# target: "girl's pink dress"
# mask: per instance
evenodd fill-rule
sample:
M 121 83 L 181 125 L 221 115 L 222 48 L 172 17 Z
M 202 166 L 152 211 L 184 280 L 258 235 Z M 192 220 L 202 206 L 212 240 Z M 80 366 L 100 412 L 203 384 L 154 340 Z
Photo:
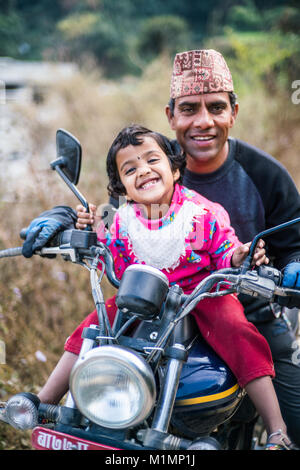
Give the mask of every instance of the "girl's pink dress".
M 229 216 L 223 207 L 176 183 L 171 204 L 166 214 L 161 219 L 145 219 L 142 208 L 132 202 L 119 207 L 109 232 L 102 225 L 98 232 L 98 238 L 110 248 L 114 259 L 116 272 L 119 280 L 127 266 L 137 263 L 146 264 L 158 268 L 168 277 L 170 285 L 177 283 L 185 293 L 190 293 L 200 281 L 214 271 L 231 266 L 231 259 L 233 252 L 240 244 L 230 223 Z M 204 338 L 228 365 L 236 376 L 239 383 L 242 387 L 255 378 L 267 375 L 274 376 L 274 369 L 270 350 L 266 340 L 245 317 L 242 306 L 235 295 L 230 294 L 224 297 L 204 300 L 199 303 L 192 313 Z M 81 334 L 84 327 L 98 321 L 95 310 L 86 318 L 66 341 L 65 350 L 78 354 L 81 346 Z M 112 322 L 116 311 L 114 299 L 110 299 L 107 303 L 109 317 Z

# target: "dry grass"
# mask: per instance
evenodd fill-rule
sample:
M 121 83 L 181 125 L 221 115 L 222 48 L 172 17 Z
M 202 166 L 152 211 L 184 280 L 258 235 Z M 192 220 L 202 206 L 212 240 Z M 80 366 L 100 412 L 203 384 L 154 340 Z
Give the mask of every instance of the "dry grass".
M 20 245 L 18 231 L 43 210 L 58 204 L 76 205 L 77 201 L 68 189 L 49 168 L 49 162 L 55 158 L 55 132 L 58 127 L 65 128 L 74 134 L 81 142 L 83 150 L 82 172 L 79 188 L 88 200 L 97 204 L 107 200 L 106 191 L 105 157 L 112 139 L 123 126 L 136 122 L 160 131 L 173 137 L 163 110 L 168 99 L 171 65 L 167 58 L 161 58 L 150 65 L 141 79 L 128 77 L 119 83 L 106 82 L 98 72 L 87 70 L 48 90 L 43 103 L 18 104 L 13 110 L 19 115 L 31 138 L 32 148 L 32 158 L 30 162 L 30 183 L 23 187 L 20 180 L 11 202 L 5 202 L 4 193 L 0 207 L 0 249 Z M 6 400 L 14 393 L 21 391 L 38 392 L 63 351 L 63 345 L 66 338 L 93 307 L 91 299 L 88 272 L 61 260 L 48 260 L 35 257 L 30 260 L 20 258 L 1 260 L 0 281 L 0 339 L 6 343 L 6 364 L 0 366 L 0 400 Z M 238 119 L 233 134 L 271 153 L 288 167 L 300 188 L 300 171 L 298 162 L 299 134 L 299 109 L 292 104 L 289 96 L 276 95 L 270 96 L 262 87 L 254 93 L 243 96 Z M 30 449 L 30 433 L 19 433 L 0 423 L 0 449 Z M 45 361 L 38 360 L 37 351 L 43 353 Z M 107 296 L 113 290 L 106 285 Z

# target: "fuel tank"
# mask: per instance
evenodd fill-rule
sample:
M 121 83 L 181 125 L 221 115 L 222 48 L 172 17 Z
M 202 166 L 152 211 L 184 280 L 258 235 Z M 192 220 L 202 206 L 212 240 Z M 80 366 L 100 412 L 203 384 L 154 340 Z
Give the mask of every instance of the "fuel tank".
M 188 315 L 177 325 L 173 334 L 172 343 L 182 343 L 189 351 L 187 362 L 183 366 L 173 412 L 171 422 L 177 433 L 189 438 L 210 434 L 215 428 L 233 415 L 238 408 L 242 400 L 242 394 L 236 379 L 230 369 L 201 336 L 192 315 Z M 148 340 L 155 329 L 152 322 L 141 322 L 132 336 Z M 160 377 L 163 379 L 163 369 Z
M 241 390 L 234 375 L 228 367 L 201 337 L 198 336 L 190 350 L 188 360 L 183 366 L 176 398 L 172 420 L 172 424 L 183 434 L 188 437 L 192 437 L 209 434 L 219 425 L 229 418 L 237 409 L 241 400 Z

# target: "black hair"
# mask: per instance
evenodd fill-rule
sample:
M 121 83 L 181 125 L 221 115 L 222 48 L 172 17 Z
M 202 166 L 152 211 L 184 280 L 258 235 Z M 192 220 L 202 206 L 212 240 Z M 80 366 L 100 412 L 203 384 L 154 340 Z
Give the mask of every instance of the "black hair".
M 168 158 L 173 174 L 178 168 L 180 171 L 180 177 L 178 180 L 179 184 L 182 180 L 183 172 L 186 164 L 186 160 L 176 140 L 170 140 L 161 134 L 136 124 L 131 125 L 131 126 L 123 128 L 119 133 L 113 142 L 108 152 L 106 163 L 106 168 L 109 181 L 107 188 L 109 195 L 116 198 L 121 195 L 125 195 L 126 191 L 124 186 L 121 181 L 118 170 L 116 160 L 116 156 L 118 151 L 130 145 L 137 146 L 143 144 L 143 138 L 147 136 L 153 138 Z
M 237 102 L 237 94 L 233 92 L 228 92 L 232 112 L 233 114 L 235 110 L 235 106 Z M 172 117 L 174 114 L 175 103 L 175 99 L 171 98 L 168 104 Z

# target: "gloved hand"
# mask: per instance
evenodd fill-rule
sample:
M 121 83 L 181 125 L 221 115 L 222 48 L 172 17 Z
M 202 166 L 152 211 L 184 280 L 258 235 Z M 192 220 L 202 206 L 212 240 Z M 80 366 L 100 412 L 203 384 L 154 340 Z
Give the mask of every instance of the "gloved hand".
M 300 290 L 300 262 L 295 262 L 290 263 L 284 268 L 283 273 L 282 287 L 293 288 Z M 290 296 L 286 297 L 279 297 L 277 302 L 281 305 L 289 308 L 293 308 L 295 307 L 300 308 L 300 297 L 293 297 Z
M 33 255 L 35 251 L 40 249 L 46 245 L 52 237 L 60 231 L 62 231 L 75 228 L 75 225 L 77 218 L 76 212 L 71 208 L 67 206 L 57 206 L 52 209 L 44 212 L 30 223 L 26 233 L 26 239 L 23 245 L 22 251 L 23 257 L 29 258 Z
M 283 271 L 283 277 L 282 286 L 285 287 L 300 289 L 300 262 L 292 262 L 286 266 Z

